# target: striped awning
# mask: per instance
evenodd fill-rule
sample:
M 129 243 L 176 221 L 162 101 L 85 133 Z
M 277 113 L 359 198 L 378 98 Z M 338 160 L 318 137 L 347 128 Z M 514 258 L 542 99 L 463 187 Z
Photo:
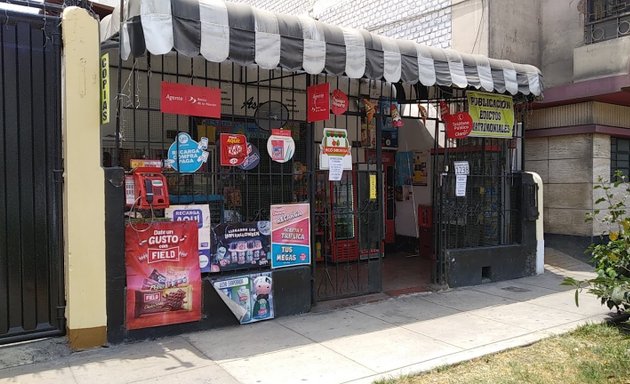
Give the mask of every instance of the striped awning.
M 488 58 L 481 55 L 464 54 L 453 50 L 430 47 L 407 40 L 394 39 L 377 35 L 364 30 L 339 27 L 319 22 L 308 17 L 272 13 L 246 5 L 216 0 L 127 0 L 121 34 L 123 59 L 141 56 L 147 51 L 155 55 L 166 54 L 174 49 L 182 55 L 193 57 L 199 55 L 212 62 L 231 61 L 244 66 L 255 64 L 264 69 L 283 68 L 315 75 L 323 73 L 352 78 L 365 78 L 414 84 L 418 82 L 426 86 L 436 85 L 461 88 L 474 88 L 492 92 L 538 96 L 542 94 L 542 74 L 535 66 Z M 101 38 L 104 42 L 119 33 L 120 10 L 116 10 L 101 22 Z

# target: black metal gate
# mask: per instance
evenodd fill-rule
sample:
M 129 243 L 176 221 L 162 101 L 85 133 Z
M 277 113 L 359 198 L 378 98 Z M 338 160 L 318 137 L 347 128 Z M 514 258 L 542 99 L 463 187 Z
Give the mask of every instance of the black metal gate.
M 389 86 L 381 82 L 370 81 L 354 84 L 346 78 L 317 76 L 315 83 L 328 82 L 332 89 L 338 89 L 346 93 L 351 101 L 349 109 L 345 114 L 333 117 L 327 123 L 327 127 L 345 127 L 349 136 L 357 139 L 352 142 L 352 170 L 345 170 L 340 181 L 329 181 L 329 174 L 327 170 L 315 172 L 313 203 L 315 207 L 314 222 L 315 263 L 314 270 L 314 300 L 318 301 L 348 297 L 380 292 L 382 288 L 383 228 L 383 219 L 382 125 L 389 115 L 389 99 L 383 96 L 391 93 Z M 375 118 L 368 112 L 368 108 L 375 108 L 372 112 Z
M 439 284 L 445 284 L 447 280 L 448 262 L 446 255 L 446 250 L 469 248 L 488 247 L 519 243 L 521 239 L 521 214 L 520 205 L 521 175 L 514 172 L 515 153 L 514 140 L 490 138 L 468 138 L 464 139 L 447 139 L 443 147 L 434 149 L 434 191 L 433 195 L 434 219 L 436 226 L 435 246 L 438 261 L 434 281 Z M 468 170 L 457 169 L 462 166 Z
M 65 333 L 62 237 L 61 126 L 60 111 L 61 107 L 60 56 L 60 21 L 59 17 L 1 11 L 0 16 L 0 261 L 0 344 Z

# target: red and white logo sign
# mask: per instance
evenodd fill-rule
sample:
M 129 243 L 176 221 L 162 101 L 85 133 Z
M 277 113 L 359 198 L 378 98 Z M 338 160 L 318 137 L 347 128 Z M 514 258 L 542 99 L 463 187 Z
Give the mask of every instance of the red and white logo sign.
M 308 87 L 307 90 L 307 121 L 310 122 L 328 120 L 330 116 L 330 98 L 329 83 L 324 83 Z
M 338 89 L 333 91 L 332 96 L 331 108 L 333 113 L 336 115 L 340 115 L 345 113 L 348 109 L 348 96 L 343 92 Z
M 174 83 L 162 82 L 161 87 L 161 103 L 160 101 L 161 112 L 175 114 L 216 118 L 221 118 L 221 92 L 219 88 L 210 88 Z
M 220 162 L 221 166 L 238 166 L 244 163 L 247 156 L 247 143 L 246 136 L 241 134 L 232 134 L 222 133 L 220 136 Z
M 473 126 L 473 122 L 472 118 L 469 113 L 465 112 L 459 112 L 453 115 L 449 115 L 445 118 L 446 126 L 446 133 L 448 138 L 458 139 L 467 137 L 471 133 Z

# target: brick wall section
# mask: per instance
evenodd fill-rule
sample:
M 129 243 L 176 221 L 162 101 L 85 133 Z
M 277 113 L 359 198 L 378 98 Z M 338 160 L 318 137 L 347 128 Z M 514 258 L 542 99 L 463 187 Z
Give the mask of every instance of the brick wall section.
M 418 2 L 417 0 L 367 0 L 361 1 L 341 0 L 315 14 L 310 15 L 323 22 L 343 27 L 362 28 L 381 35 L 397 38 L 412 40 L 422 44 L 448 49 L 451 45 L 451 0 L 434 0 Z M 274 12 L 297 15 L 308 15 L 311 8 L 308 1 L 270 0 L 232 0 L 233 2 L 246 3 L 259 8 Z

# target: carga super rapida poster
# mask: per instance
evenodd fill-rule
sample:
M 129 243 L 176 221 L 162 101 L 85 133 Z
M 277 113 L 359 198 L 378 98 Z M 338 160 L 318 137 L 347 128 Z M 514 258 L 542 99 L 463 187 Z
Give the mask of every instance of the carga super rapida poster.
M 306 203 L 298 204 L 272 205 L 270 210 L 271 216 L 271 239 L 272 243 L 271 250 L 271 268 L 277 268 L 299 265 L 310 265 L 311 261 L 310 250 L 310 204 Z
M 148 224 L 126 225 L 125 255 L 127 286 L 127 312 L 126 321 L 127 329 L 136 329 L 196 321 L 201 319 L 201 278 L 198 254 L 197 223 L 192 221 L 162 222 Z

